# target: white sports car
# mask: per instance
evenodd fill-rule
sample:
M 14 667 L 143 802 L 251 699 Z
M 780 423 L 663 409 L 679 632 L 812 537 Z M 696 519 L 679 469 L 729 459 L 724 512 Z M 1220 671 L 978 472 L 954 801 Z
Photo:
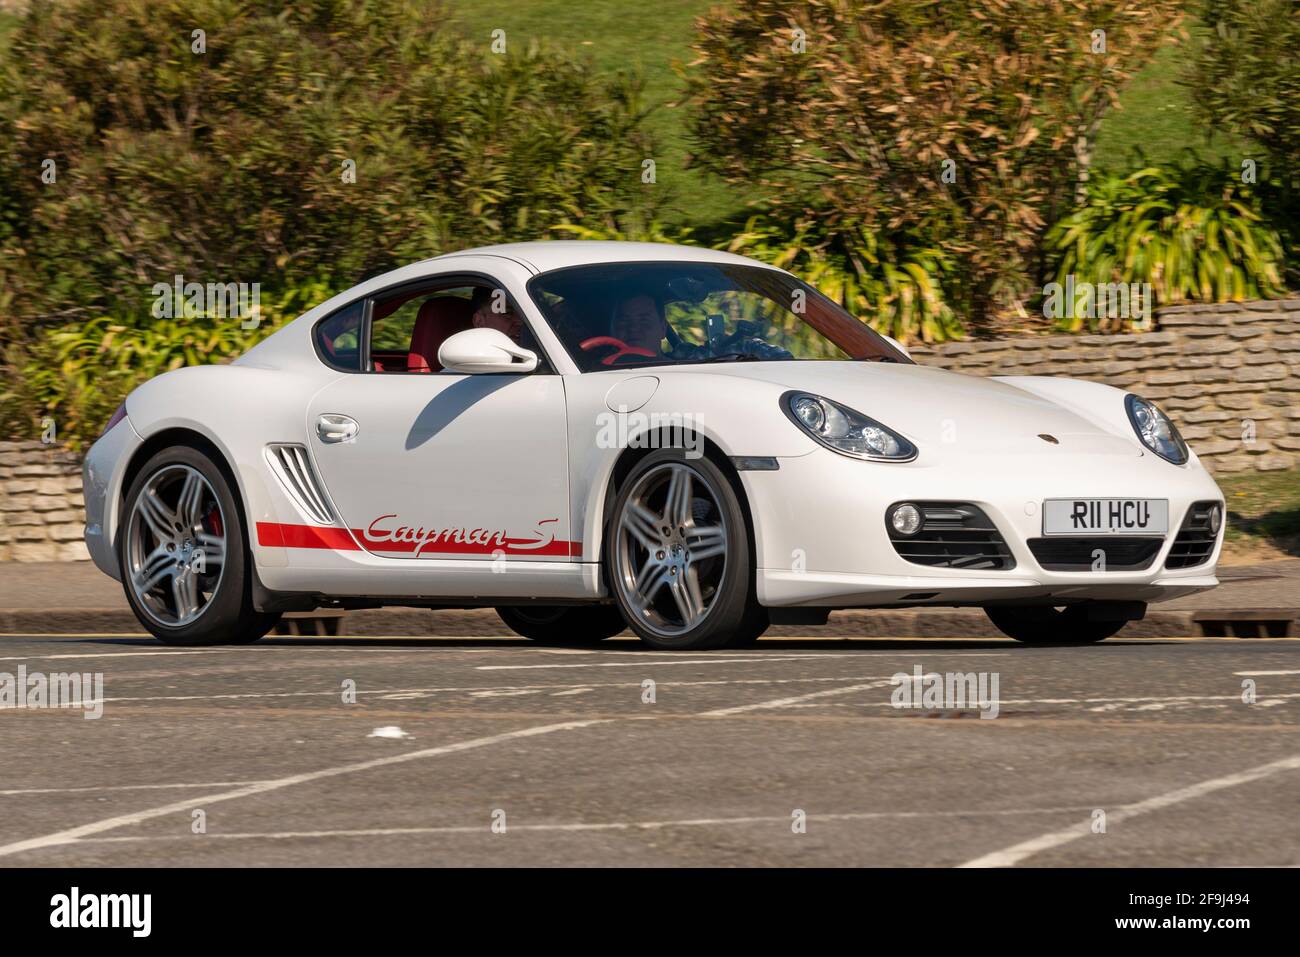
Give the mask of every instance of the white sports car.
M 1213 588 L 1223 525 L 1223 496 L 1168 418 L 1149 401 L 1102 384 L 1040 377 L 973 378 L 915 364 L 902 349 L 787 272 L 723 252 L 654 244 L 544 241 L 471 250 L 416 263 L 364 282 L 291 322 L 231 364 L 180 369 L 150 380 L 131 394 L 85 458 L 86 542 L 97 566 L 121 582 L 139 621 L 163 642 L 186 645 L 249 642 L 267 633 L 282 612 L 323 607 L 493 607 L 516 633 L 549 642 L 595 642 L 629 627 L 655 648 L 703 648 L 751 642 L 773 623 L 824 624 L 830 609 L 978 605 L 1006 635 L 1027 642 L 1089 643 L 1110 636 L 1156 601 Z

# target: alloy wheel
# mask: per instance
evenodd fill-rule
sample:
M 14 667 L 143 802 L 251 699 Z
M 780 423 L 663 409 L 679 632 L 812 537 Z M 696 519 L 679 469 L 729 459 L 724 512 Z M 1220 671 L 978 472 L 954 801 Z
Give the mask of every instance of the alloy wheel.
M 226 557 L 226 520 L 213 487 L 199 471 L 189 465 L 175 464 L 161 467 L 141 489 L 132 506 L 127 528 L 127 574 L 137 605 L 159 624 L 172 628 L 183 627 L 200 618 L 220 586 Z
M 637 479 L 618 516 L 615 554 L 617 582 L 626 604 L 642 625 L 661 637 L 674 638 L 691 632 L 705 620 L 715 603 L 726 568 L 729 532 L 718 492 L 701 473 L 680 462 L 668 462 L 651 469 Z

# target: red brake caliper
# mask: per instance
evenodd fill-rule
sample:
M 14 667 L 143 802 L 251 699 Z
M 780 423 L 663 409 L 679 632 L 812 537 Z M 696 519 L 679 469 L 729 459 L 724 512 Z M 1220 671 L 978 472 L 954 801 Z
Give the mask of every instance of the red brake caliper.
M 209 529 L 214 535 L 223 536 L 223 532 L 220 513 L 216 505 L 214 504 L 206 517 Z

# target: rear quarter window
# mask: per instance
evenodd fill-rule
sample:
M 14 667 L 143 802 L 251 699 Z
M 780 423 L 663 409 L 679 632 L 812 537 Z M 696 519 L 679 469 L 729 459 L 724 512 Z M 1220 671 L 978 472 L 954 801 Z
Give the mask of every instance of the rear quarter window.
M 364 312 L 364 300 L 360 300 L 336 312 L 318 324 L 315 330 L 316 343 L 319 355 L 330 366 L 345 371 L 360 371 L 362 320 Z

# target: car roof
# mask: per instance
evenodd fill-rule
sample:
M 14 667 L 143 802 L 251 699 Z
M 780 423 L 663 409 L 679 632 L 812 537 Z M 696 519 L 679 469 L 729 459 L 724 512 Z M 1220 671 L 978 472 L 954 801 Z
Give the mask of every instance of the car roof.
M 462 256 L 481 255 L 499 256 L 514 260 L 539 273 L 567 267 L 602 263 L 660 261 L 726 263 L 759 266 L 765 265 L 748 258 L 722 251 L 675 244 L 615 241 L 556 240 L 495 245 L 465 250 L 440 256 L 430 261 L 439 262 Z

